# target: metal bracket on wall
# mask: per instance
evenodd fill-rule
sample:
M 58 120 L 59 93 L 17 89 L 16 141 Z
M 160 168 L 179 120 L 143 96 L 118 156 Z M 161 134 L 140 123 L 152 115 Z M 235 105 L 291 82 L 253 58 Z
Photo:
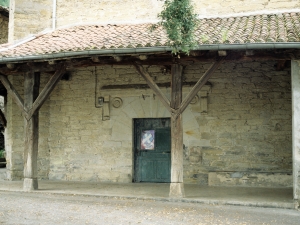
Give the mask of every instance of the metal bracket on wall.
M 208 95 L 211 90 L 211 86 L 210 85 L 206 85 L 201 89 L 200 94 L 200 112 L 203 116 L 204 115 L 208 114 Z
M 108 120 L 110 120 L 110 96 L 108 95 L 109 96 L 104 96 L 103 102 L 102 113 L 102 119 L 103 121 Z

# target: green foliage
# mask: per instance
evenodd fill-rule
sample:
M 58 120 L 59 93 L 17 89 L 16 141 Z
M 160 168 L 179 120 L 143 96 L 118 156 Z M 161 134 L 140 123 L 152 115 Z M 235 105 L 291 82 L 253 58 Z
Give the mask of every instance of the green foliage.
M 9 6 L 9 2 L 11 1 L 7 0 L 0 0 L 0 6 L 2 6 L 6 8 L 10 7 Z
M 194 32 L 197 25 L 197 16 L 194 12 L 193 6 L 191 5 L 190 0 L 165 0 L 162 12 L 157 15 L 162 20 L 159 24 L 163 26 L 167 33 L 170 43 L 169 43 L 172 48 L 172 52 L 176 54 L 181 51 L 189 55 L 189 52 L 196 44 Z
M 1 148 L 0 153 L 0 158 L 6 158 L 4 156 L 5 150 L 2 150 Z

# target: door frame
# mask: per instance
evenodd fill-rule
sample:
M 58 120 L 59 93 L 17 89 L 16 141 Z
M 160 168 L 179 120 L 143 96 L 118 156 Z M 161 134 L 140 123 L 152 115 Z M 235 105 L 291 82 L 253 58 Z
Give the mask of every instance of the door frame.
M 140 182 L 144 182 L 142 181 L 140 181 L 140 175 L 138 174 L 139 168 L 138 161 L 137 163 L 138 157 L 137 153 L 138 153 L 136 144 L 140 140 L 136 140 L 138 139 L 138 135 L 136 134 L 137 130 L 137 121 L 142 120 L 148 120 L 146 119 L 152 120 L 150 119 L 157 120 L 162 120 L 168 121 L 168 126 L 171 130 L 171 118 L 169 117 L 157 117 L 151 118 L 153 117 L 148 118 L 133 118 L 132 121 L 133 128 L 132 139 L 132 144 L 133 142 L 132 149 L 133 152 L 132 157 L 133 163 L 132 172 L 133 176 L 132 177 L 132 182 L 136 183 Z M 170 144 L 170 153 L 171 151 L 171 142 Z M 171 131 L 170 133 L 170 141 L 171 139 Z M 171 153 L 170 155 L 170 162 L 171 160 Z M 171 166 L 171 161 L 170 163 L 170 168 Z M 171 178 L 171 173 L 170 175 L 170 180 Z M 160 127 L 156 128 L 159 129 L 159 128 Z M 155 183 L 157 182 L 152 182 Z

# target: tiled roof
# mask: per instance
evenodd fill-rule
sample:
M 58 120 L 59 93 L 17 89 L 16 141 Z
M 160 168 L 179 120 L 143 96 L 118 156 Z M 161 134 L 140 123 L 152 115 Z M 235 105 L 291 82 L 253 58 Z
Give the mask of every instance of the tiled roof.
M 9 49 L 0 52 L 0 57 L 14 57 L 32 55 L 40 55 L 89 50 L 131 48 L 149 47 L 168 46 L 168 40 L 165 32 L 161 27 L 151 32 L 150 30 L 151 24 L 111 25 L 88 25 L 76 26 L 69 28 L 59 29 L 52 32 L 38 36 L 29 41 Z M 257 43 L 277 43 L 300 42 L 300 13 L 281 13 L 283 14 L 260 15 L 245 16 L 241 17 L 200 19 L 199 26 L 195 32 L 199 45 L 214 44 L 234 44 Z

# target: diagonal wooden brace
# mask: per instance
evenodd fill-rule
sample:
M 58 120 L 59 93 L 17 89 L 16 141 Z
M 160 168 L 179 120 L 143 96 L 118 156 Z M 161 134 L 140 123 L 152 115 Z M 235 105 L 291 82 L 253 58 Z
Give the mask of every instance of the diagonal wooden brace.
M 171 108 L 170 107 L 170 102 L 169 100 L 153 80 L 147 71 L 144 70 L 143 66 L 139 65 L 136 63 L 134 63 L 134 65 L 136 69 L 139 73 L 146 81 L 149 86 L 155 93 L 158 97 L 162 103 L 167 109 L 171 114 L 173 112 Z
M 15 102 L 22 112 L 22 113 L 25 117 L 29 115 L 24 107 L 24 101 L 17 91 L 5 75 L 1 74 L 0 75 L 0 80 L 2 84 L 3 84 L 7 91 L 12 97 Z
M 203 75 L 198 81 L 195 85 L 182 102 L 180 106 L 176 112 L 176 117 L 183 113 L 184 111 L 196 95 L 200 90 L 206 83 L 214 72 L 216 70 L 217 70 L 225 58 L 226 57 L 220 57 Z
M 32 106 L 32 108 L 28 109 L 24 106 L 24 101 L 17 91 L 11 83 L 7 78 L 8 77 L 0 73 L 0 80 L 7 90 L 9 94 L 10 94 L 17 105 L 21 110 L 24 117 L 28 120 L 38 111 L 49 96 L 55 87 L 56 85 L 64 74 L 66 69 L 66 65 L 65 64 L 61 64 L 45 86 L 37 98 L 34 102 Z
M 56 85 L 64 74 L 66 70 L 66 68 L 65 64 L 61 64 L 54 74 L 50 79 L 41 92 L 34 102 L 31 109 L 29 109 L 27 115 L 25 116 L 28 121 L 33 115 L 35 113 L 41 108 L 43 104 L 49 96 L 55 87 Z

